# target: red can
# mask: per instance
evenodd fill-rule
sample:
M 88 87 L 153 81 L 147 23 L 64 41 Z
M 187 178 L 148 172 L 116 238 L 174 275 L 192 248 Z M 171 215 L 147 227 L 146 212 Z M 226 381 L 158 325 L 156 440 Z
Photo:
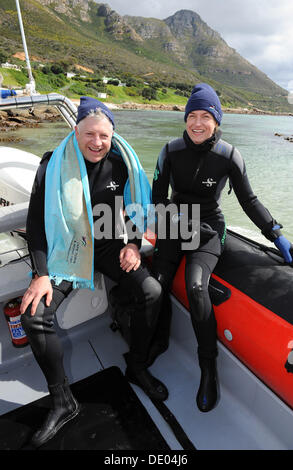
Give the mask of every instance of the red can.
M 14 346 L 19 348 L 28 345 L 28 339 L 22 327 L 21 322 L 21 314 L 20 312 L 21 298 L 16 298 L 8 302 L 4 307 L 4 312 L 8 325 L 10 332 L 12 343 Z

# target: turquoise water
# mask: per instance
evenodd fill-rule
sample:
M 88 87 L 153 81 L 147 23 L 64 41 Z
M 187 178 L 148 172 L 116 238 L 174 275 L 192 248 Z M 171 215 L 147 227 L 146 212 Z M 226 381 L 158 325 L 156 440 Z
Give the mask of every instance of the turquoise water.
M 275 132 L 288 135 L 293 135 L 293 118 L 289 116 L 262 116 L 225 114 L 222 125 L 223 138 L 238 148 L 245 160 L 248 174 L 252 187 L 261 201 L 284 227 L 283 233 L 293 239 L 293 144 L 275 135 Z M 140 157 L 146 172 L 151 182 L 156 161 L 161 148 L 168 140 L 181 136 L 184 129 L 183 114 L 174 112 L 150 111 L 133 111 L 123 114 L 115 113 L 117 117 L 117 131 L 126 137 L 134 147 Z M 242 210 L 234 193 L 228 196 L 228 187 L 225 188 L 222 199 L 222 207 L 229 227 L 261 241 L 266 242 L 258 230 Z
M 293 144 L 275 135 L 275 132 L 287 135 L 293 135 L 293 118 L 289 116 L 264 116 L 225 114 L 222 125 L 223 138 L 238 148 L 245 160 L 248 174 L 252 187 L 261 201 L 269 210 L 274 217 L 284 226 L 283 233 L 293 241 Z M 118 134 L 122 136 L 134 147 L 151 183 L 158 154 L 165 143 L 171 139 L 181 136 L 184 129 L 183 113 L 177 112 L 153 111 L 115 111 L 116 129 Z M 57 143 L 70 131 L 62 122 L 57 124 L 45 124 L 39 129 L 22 129 L 17 133 L 23 137 L 24 141 L 13 146 L 35 153 L 40 156 L 47 150 L 52 150 Z M 243 212 L 234 194 L 227 195 L 228 185 L 223 192 L 222 207 L 228 226 L 258 240 L 265 241 L 263 237 L 259 235 L 259 231 Z

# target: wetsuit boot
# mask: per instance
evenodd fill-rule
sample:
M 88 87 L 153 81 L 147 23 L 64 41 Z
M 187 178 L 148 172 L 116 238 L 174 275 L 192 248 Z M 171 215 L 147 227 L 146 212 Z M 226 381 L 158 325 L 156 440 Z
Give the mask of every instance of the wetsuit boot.
M 128 381 L 138 386 L 152 399 L 159 401 L 165 401 L 168 397 L 168 389 L 161 381 L 156 378 L 147 370 L 148 364 L 148 352 L 151 335 L 146 333 L 152 330 L 144 323 L 138 314 L 132 316 L 132 339 L 129 352 L 124 355 L 127 365 L 125 375 Z
M 213 409 L 216 405 L 218 400 L 218 383 L 216 363 L 216 359 L 212 359 L 200 358 L 199 363 L 201 370 L 201 377 L 200 384 L 196 399 L 197 405 L 200 411 L 204 412 L 208 412 Z
M 162 382 L 156 378 L 146 369 L 138 371 L 134 371 L 128 366 L 126 370 L 125 375 L 128 381 L 138 386 L 152 399 L 159 401 L 165 401 L 168 397 L 168 390 L 166 386 Z
M 148 356 L 147 367 L 149 367 L 155 362 L 156 358 L 167 350 L 169 346 L 170 328 L 171 327 L 172 311 L 171 301 L 168 294 L 164 294 L 161 306 L 154 336 L 151 343 Z
M 74 418 L 78 415 L 80 409 L 78 403 L 72 394 L 66 377 L 63 384 L 57 384 L 49 387 L 48 386 L 52 401 L 52 407 L 46 419 L 40 429 L 36 431 L 31 440 L 31 444 L 35 447 L 39 447 L 55 436 L 55 435 L 66 423 Z

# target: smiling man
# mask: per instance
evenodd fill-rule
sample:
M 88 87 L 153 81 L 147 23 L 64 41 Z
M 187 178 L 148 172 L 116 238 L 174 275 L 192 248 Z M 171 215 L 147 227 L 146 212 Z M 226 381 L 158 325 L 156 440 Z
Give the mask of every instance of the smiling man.
M 112 139 L 115 127 L 113 114 L 104 104 L 92 98 L 82 96 L 75 129 L 53 152 L 48 152 L 43 156 L 35 180 L 31 196 L 27 221 L 27 236 L 33 271 L 33 279 L 23 298 L 21 307 L 22 323 L 30 342 L 33 353 L 45 376 L 52 399 L 52 407 L 43 425 L 33 436 L 32 443 L 37 448 L 53 437 L 62 426 L 78 414 L 79 406 L 72 394 L 66 377 L 63 362 L 63 349 L 54 327 L 54 316 L 58 307 L 73 288 L 91 287 L 93 266 L 114 281 L 129 300 L 129 306 L 133 313 L 131 319 L 131 340 L 130 349 L 126 356 L 126 375 L 129 380 L 142 388 L 151 398 L 163 401 L 168 397 L 168 389 L 147 370 L 149 350 L 156 322 L 161 294 L 161 287 L 142 264 L 139 249 L 142 239 L 136 235 L 138 231 L 127 225 L 134 237 L 125 244 L 123 238 L 117 236 L 115 214 L 116 197 L 123 201 L 124 190 L 129 174 L 123 159 L 112 147 Z M 93 208 L 100 204 L 108 207 L 114 231 L 105 238 L 96 232 L 93 244 L 88 214 L 91 210 L 88 204 Z M 96 231 L 96 211 L 93 211 L 93 224 Z M 52 193 L 57 200 L 57 204 L 52 204 Z M 68 231 L 73 236 L 67 237 Z
M 103 159 L 109 152 L 111 148 L 113 132 L 113 124 L 109 118 L 105 117 L 106 115 L 101 111 L 95 112 L 90 112 L 86 118 L 79 120 L 75 129 L 76 137 L 79 147 L 85 159 L 92 163 L 96 163 Z

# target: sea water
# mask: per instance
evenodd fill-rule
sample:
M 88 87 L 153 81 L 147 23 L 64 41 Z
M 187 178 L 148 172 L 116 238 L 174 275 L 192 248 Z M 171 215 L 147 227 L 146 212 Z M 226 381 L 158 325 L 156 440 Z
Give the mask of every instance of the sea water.
M 293 117 L 287 116 L 224 114 L 223 121 L 221 127 L 223 133 L 222 138 L 238 148 L 244 158 L 250 183 L 256 195 L 277 221 L 283 225 L 283 232 L 293 243 L 293 144 L 275 133 L 287 136 L 293 136 Z M 135 149 L 151 183 L 157 159 L 162 147 L 171 139 L 181 137 L 184 130 L 183 112 L 138 110 L 114 111 L 117 133 L 126 139 Z M 24 141 L 9 145 L 37 154 L 41 156 L 45 151 L 52 150 L 71 130 L 63 123 L 47 123 L 36 129 L 21 129 L 16 131 L 17 137 L 22 137 Z M 243 211 L 234 193 L 228 195 L 228 183 L 223 192 L 221 207 L 224 213 L 228 227 L 249 237 L 265 243 L 266 241 L 260 234 L 259 229 L 254 225 Z

